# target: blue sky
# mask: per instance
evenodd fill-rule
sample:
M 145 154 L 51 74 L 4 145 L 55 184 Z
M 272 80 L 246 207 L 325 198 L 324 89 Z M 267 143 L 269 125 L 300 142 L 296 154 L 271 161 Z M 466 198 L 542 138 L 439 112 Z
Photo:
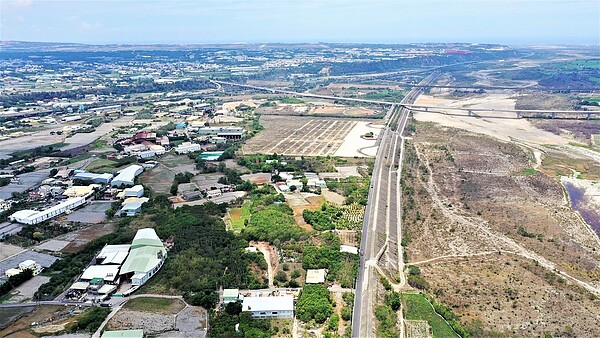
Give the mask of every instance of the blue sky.
M 160 0 L 64 1 L 58 0 L 0 0 L 0 41 L 14 40 L 93 43 L 220 43 L 265 42 L 364 42 L 387 43 L 422 42 L 467 42 L 521 44 L 600 44 L 600 0 L 359 0 L 198 0 L 194 1 Z

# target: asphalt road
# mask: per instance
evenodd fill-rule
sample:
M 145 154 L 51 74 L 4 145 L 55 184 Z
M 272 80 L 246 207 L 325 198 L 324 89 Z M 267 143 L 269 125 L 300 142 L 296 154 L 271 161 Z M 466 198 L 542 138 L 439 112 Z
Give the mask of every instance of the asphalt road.
M 421 81 L 420 86 L 408 93 L 400 105 L 393 107 L 386 127 L 381 138 L 381 144 L 377 154 L 369 194 L 368 203 L 366 207 L 361 240 L 361 252 L 352 323 L 352 337 L 374 337 L 376 333 L 374 313 L 374 297 L 378 281 L 379 271 L 383 270 L 400 277 L 400 284 L 404 284 L 401 239 L 401 195 L 400 178 L 402 167 L 403 147 L 404 139 L 402 135 L 406 125 L 410 111 L 401 105 L 413 103 L 422 92 L 422 86 L 431 83 L 436 76 L 432 74 Z

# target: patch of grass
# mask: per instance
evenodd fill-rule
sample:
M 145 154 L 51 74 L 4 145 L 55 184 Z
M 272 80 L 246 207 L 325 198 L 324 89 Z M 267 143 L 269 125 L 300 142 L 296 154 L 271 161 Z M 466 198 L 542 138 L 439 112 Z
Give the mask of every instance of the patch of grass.
M 163 298 L 145 297 L 141 297 L 137 298 L 131 299 L 125 303 L 124 308 L 135 311 L 149 312 L 156 313 L 173 314 L 178 313 L 182 308 L 183 310 L 184 304 L 180 300 L 176 299 Z
M 86 167 L 86 170 L 90 171 L 95 172 L 101 169 L 107 170 L 111 170 L 114 169 L 117 164 L 117 162 L 111 160 L 105 159 L 97 159 L 90 163 L 91 164 Z
M 600 103 L 600 95 L 599 97 L 595 97 L 587 99 L 585 100 L 591 102 L 596 102 Z
M 538 173 L 538 170 L 531 168 L 526 168 L 519 172 L 519 175 L 524 176 L 534 175 L 534 174 Z
M 282 98 L 278 99 L 280 102 L 288 104 L 300 104 L 304 103 L 304 101 L 300 99 L 291 97 L 292 98 L 289 98 L 285 97 L 287 98 Z
M 436 313 L 427 299 L 421 294 L 403 293 L 401 297 L 405 306 L 404 309 L 405 318 L 409 320 L 424 320 L 428 322 L 432 329 L 434 338 L 438 337 L 442 338 L 451 337 L 459 337 L 439 314 Z
M 595 145 L 600 146 L 600 134 L 595 134 L 597 135 L 593 135 L 593 138 Z
M 242 230 L 245 226 L 245 221 L 250 219 L 250 205 L 247 201 L 243 203 L 242 208 L 236 208 L 231 210 L 230 214 L 232 226 L 234 230 Z

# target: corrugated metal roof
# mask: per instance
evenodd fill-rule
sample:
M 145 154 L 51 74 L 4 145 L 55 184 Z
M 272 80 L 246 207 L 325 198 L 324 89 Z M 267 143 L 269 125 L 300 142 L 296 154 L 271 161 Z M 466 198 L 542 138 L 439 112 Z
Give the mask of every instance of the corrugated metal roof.
M 276 296 L 274 297 L 245 297 L 243 301 L 242 311 L 253 311 L 251 312 L 260 311 L 294 311 L 293 296 Z

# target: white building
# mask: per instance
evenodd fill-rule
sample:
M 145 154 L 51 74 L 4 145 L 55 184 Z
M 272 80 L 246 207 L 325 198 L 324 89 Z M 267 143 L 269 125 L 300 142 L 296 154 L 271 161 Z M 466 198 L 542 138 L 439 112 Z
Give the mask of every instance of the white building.
M 325 282 L 326 274 L 326 270 L 324 269 L 309 269 L 307 270 L 306 279 L 306 283 L 309 284 L 321 284 Z
M 96 255 L 95 260 L 95 265 L 120 265 L 124 262 L 128 255 L 131 246 L 128 243 L 123 245 L 105 245 L 100 252 Z
M 29 210 L 21 210 L 16 212 L 8 217 L 11 221 L 20 223 L 25 224 L 37 224 L 43 222 L 52 218 L 60 215 L 68 211 L 76 208 L 86 203 L 86 199 L 82 197 L 75 197 L 67 200 L 57 205 L 43 211 Z
M 108 184 L 111 180 L 113 177 L 113 175 L 109 173 L 99 174 L 95 173 L 83 172 L 77 172 L 73 177 L 73 179 L 78 179 L 84 181 L 92 181 L 93 183 L 102 184 Z
M 112 180 L 111 185 L 114 186 L 134 186 L 135 177 L 142 173 L 144 169 L 139 165 L 133 165 L 121 170 L 117 176 Z
M 286 318 L 293 318 L 294 314 L 294 300 L 293 296 L 276 296 L 274 297 L 244 297 L 242 305 L 242 311 L 250 312 L 253 318 L 275 318 L 279 319 Z
M 188 142 L 184 142 L 175 148 L 175 152 L 178 154 L 186 154 L 192 152 L 199 151 L 202 149 L 200 145 Z
M 85 281 L 89 282 L 93 279 L 100 278 L 104 280 L 104 282 L 110 283 L 114 283 L 118 282 L 119 275 L 119 271 L 120 265 L 92 265 L 86 268 L 80 278 L 81 281 Z
M 123 197 L 125 198 L 132 197 L 142 197 L 144 194 L 144 189 L 142 185 L 136 185 L 132 187 L 124 189 L 123 193 Z
M 140 198 L 134 197 L 130 197 L 126 199 L 125 199 L 119 212 L 120 217 L 121 216 L 134 216 L 138 214 L 141 210 L 143 204 L 149 201 L 149 198 L 144 197 Z

